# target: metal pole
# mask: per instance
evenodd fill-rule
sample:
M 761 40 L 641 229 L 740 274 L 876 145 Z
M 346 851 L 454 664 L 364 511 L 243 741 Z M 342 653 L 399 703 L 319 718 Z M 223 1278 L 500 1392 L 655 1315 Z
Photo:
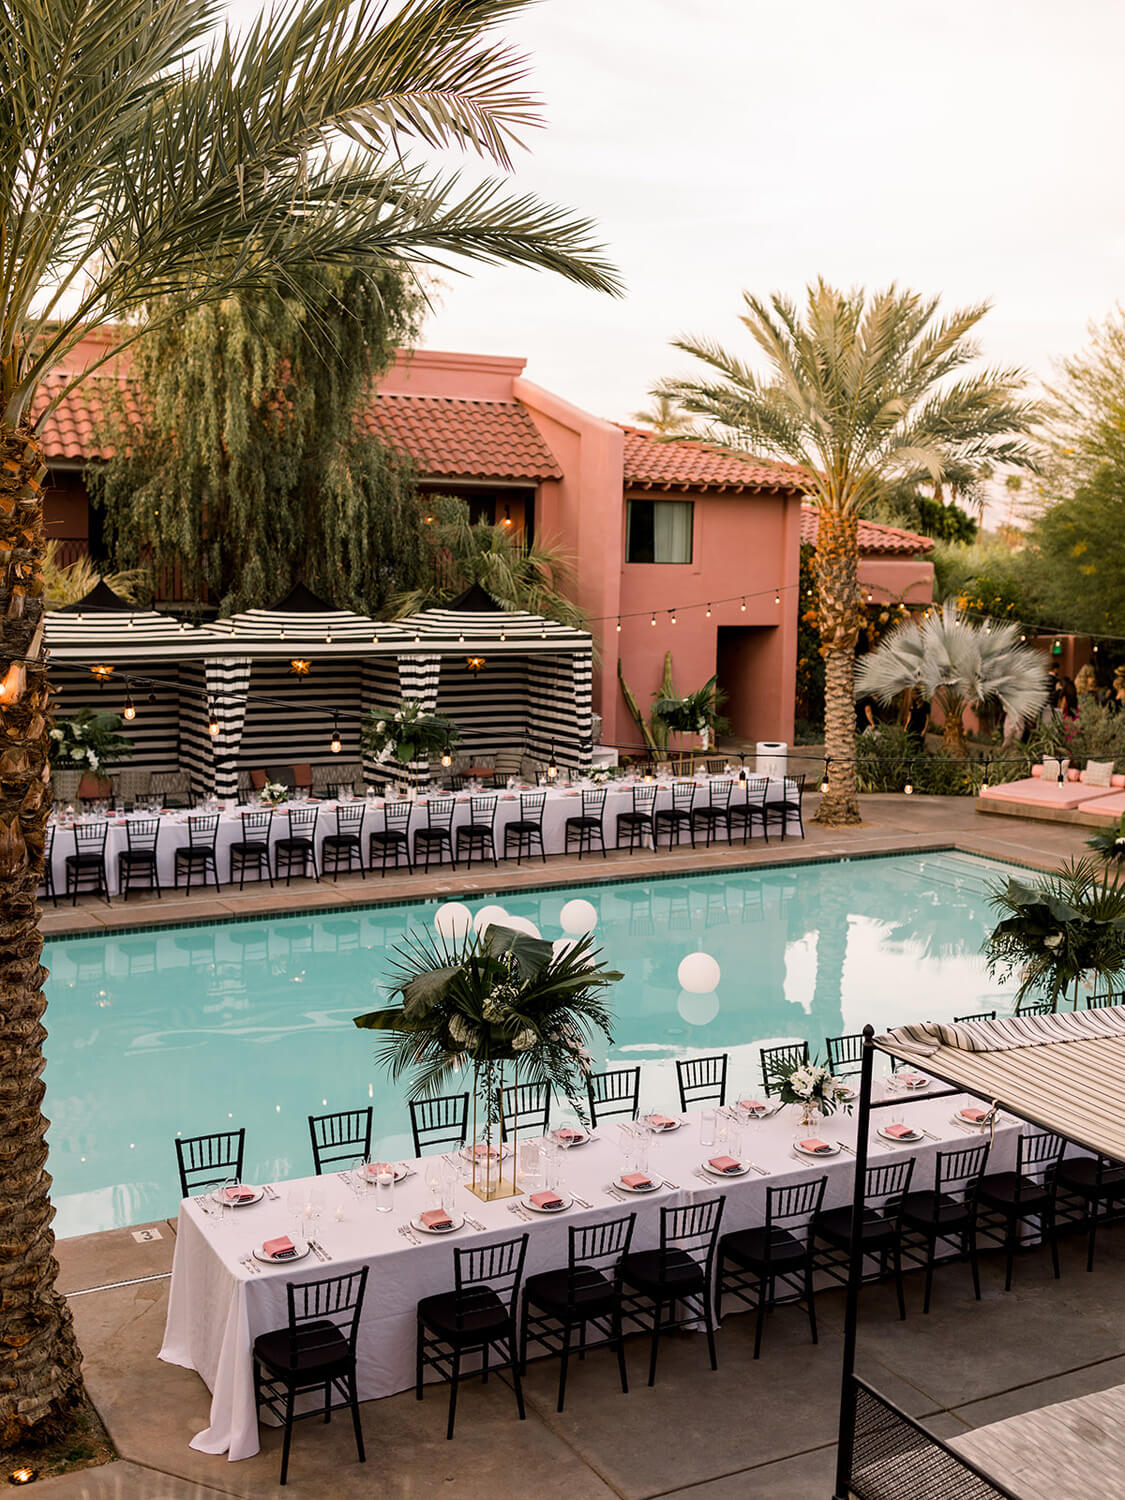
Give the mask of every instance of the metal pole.
M 864 1027 L 855 1157 L 855 1167 L 844 1335 L 836 1478 L 834 1500 L 849 1500 L 856 1410 L 856 1394 L 853 1377 L 854 1373 L 860 1291 L 863 1277 L 863 1252 L 862 1229 L 864 1209 L 874 1052 L 874 1029 L 870 1024 Z

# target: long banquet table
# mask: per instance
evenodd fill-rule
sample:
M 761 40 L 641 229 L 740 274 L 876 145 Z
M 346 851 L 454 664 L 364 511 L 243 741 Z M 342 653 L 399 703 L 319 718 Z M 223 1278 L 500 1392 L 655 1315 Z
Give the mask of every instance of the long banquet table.
M 85 818 L 85 822 L 108 821 L 106 860 L 110 894 L 119 894 L 118 855 L 127 848 L 129 819 L 146 820 L 158 815 L 160 824 L 157 846 L 158 875 L 162 887 L 173 887 L 175 849 L 188 845 L 188 818 L 208 815 L 202 809 L 192 812 L 134 813 L 127 816 L 111 814 L 105 819 Z M 565 853 L 565 820 L 581 814 L 581 786 L 547 788 L 543 819 L 544 848 L 547 855 Z M 220 812 L 216 848 L 220 883 L 228 881 L 230 846 L 243 837 L 239 811 L 260 810 L 260 803 Z M 604 816 L 606 847 L 614 846 L 617 815 L 631 809 L 633 782 L 617 781 L 608 785 Z M 61 895 L 66 890 L 65 857 L 75 852 L 74 819 L 57 822 L 52 862 L 56 891 Z M 520 816 L 520 790 L 498 792 L 495 838 L 498 857 L 503 857 L 505 825 Z M 292 803 L 319 808 L 316 836 L 319 863 L 322 838 L 336 832 L 336 801 Z M 361 837 L 365 862 L 367 857 L 367 835 L 384 827 L 384 798 L 366 802 Z M 471 821 L 471 792 L 456 792 L 454 829 Z M 283 804 L 275 813 L 271 829 L 271 845 L 288 835 L 288 804 Z M 410 821 L 410 833 L 426 826 L 429 795 L 415 800 Z M 659 782 L 656 809 L 671 806 L 671 782 Z M 700 807 L 709 801 L 709 781 L 724 778 L 699 778 L 696 802 Z M 781 800 L 783 783 L 780 778 L 770 781 L 766 798 Z M 787 836 L 800 834 L 800 819 L 794 814 L 788 815 Z M 736 780 L 731 802 L 735 806 L 746 797 Z M 761 822 L 754 823 L 753 837 L 762 837 Z M 487 790 L 476 795 L 494 795 Z M 201 881 L 197 874 L 192 885 Z
M 256 1245 L 294 1229 L 286 1201 L 291 1184 L 274 1184 L 279 1197 L 226 1212 L 227 1223 L 217 1223 L 191 1198 L 180 1205 L 162 1360 L 198 1371 L 212 1393 L 209 1427 L 191 1441 L 194 1448 L 238 1460 L 259 1451 L 252 1373 L 251 1343 L 262 1332 L 286 1325 L 286 1282 L 319 1279 L 368 1265 L 371 1269 L 357 1346 L 358 1389 L 362 1401 L 392 1394 L 413 1385 L 417 1302 L 453 1286 L 453 1246 L 528 1234 L 525 1277 L 567 1264 L 568 1227 L 578 1217 L 590 1223 L 636 1212 L 633 1249 L 653 1248 L 659 1243 L 660 1209 L 724 1195 L 723 1233 L 764 1223 L 767 1186 L 826 1173 L 826 1209 L 851 1202 L 854 1158 L 845 1151 L 819 1162 L 797 1156 L 792 1143 L 803 1135 L 794 1106 L 743 1128 L 743 1153 L 768 1173 L 705 1183 L 694 1172 L 716 1149 L 700 1145 L 699 1112 L 689 1112 L 681 1129 L 652 1139 L 648 1172 L 666 1182 L 662 1190 L 618 1202 L 605 1191 L 623 1166 L 614 1124 L 604 1124 L 587 1144 L 571 1149 L 563 1159 L 564 1190 L 578 1194 L 592 1205 L 523 1222 L 510 1211 L 507 1200 L 483 1203 L 462 1186 L 456 1189 L 457 1208 L 483 1224 L 483 1233 L 469 1227 L 413 1245 L 400 1234 L 400 1226 L 432 1204 L 422 1167 L 395 1188 L 393 1212 L 381 1214 L 335 1174 L 301 1182 L 322 1187 L 326 1201 L 315 1237 L 332 1259 L 326 1264 L 311 1256 L 293 1264 L 249 1269 L 242 1261 Z M 939 1138 L 891 1148 L 874 1132 L 889 1112 L 877 1110 L 872 1120 L 871 1163 L 914 1155 L 913 1190 L 932 1186 L 934 1151 L 965 1144 L 969 1134 L 952 1120 L 964 1097 L 918 1094 L 903 1098 L 903 1117 Z M 1019 1125 L 1006 1116 L 995 1131 L 989 1170 L 1011 1170 Z M 855 1144 L 855 1117 L 835 1115 L 817 1132 L 829 1141 Z

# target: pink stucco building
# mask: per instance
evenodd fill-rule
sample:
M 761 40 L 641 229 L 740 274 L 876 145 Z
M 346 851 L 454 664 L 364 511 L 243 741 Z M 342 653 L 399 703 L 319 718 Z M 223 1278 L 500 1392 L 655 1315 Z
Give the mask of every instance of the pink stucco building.
M 523 359 L 422 350 L 401 352 L 380 383 L 366 415 L 371 429 L 412 456 L 425 492 L 460 494 L 475 515 L 563 545 L 576 564 L 578 601 L 590 617 L 602 660 L 593 689 L 606 743 L 627 746 L 639 740 L 617 682 L 617 665 L 643 708 L 660 685 L 666 651 L 672 651 L 675 684 L 681 693 L 696 690 L 715 672 L 727 693 L 733 732 L 749 739 L 790 739 L 793 728 L 800 542 L 815 542 L 816 513 L 803 506 L 793 469 L 690 443 L 672 441 L 592 415 L 526 379 Z M 109 374 L 89 381 L 46 420 L 43 433 L 54 486 L 48 500 L 48 530 L 70 555 L 89 546 L 90 520 L 80 476 L 85 462 L 98 456 L 93 435 L 100 380 L 119 378 Z M 933 544 L 911 532 L 861 524 L 861 581 L 874 598 L 923 604 L 932 598 L 933 567 L 924 556 Z

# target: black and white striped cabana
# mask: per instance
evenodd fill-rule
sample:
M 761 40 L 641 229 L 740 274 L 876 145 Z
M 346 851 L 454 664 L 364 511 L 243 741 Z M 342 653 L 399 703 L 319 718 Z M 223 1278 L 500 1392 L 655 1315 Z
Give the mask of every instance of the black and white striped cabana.
M 152 610 L 140 608 L 118 595 L 103 581 L 81 600 L 45 614 L 44 629 L 56 715 L 66 716 L 84 707 L 122 712 L 127 695 L 137 704 L 137 718 L 122 725 L 122 732 L 135 746 L 127 765 L 132 769 L 164 771 L 189 768 L 202 787 L 210 781 L 212 753 L 207 727 L 206 698 L 211 664 L 202 659 L 208 647 L 198 628 Z M 100 682 L 91 669 L 98 667 L 113 668 L 113 673 Z

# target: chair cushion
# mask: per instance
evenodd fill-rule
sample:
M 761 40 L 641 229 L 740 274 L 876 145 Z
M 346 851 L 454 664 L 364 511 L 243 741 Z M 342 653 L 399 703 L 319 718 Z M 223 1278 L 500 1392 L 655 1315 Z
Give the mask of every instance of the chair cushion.
M 627 1283 L 644 1291 L 688 1291 L 700 1288 L 704 1285 L 704 1269 L 686 1252 L 671 1247 L 663 1257 L 659 1250 L 636 1252 L 624 1257 L 621 1262 L 622 1279 Z
M 844 1248 L 850 1247 L 852 1212 L 850 1205 L 823 1212 L 817 1219 L 817 1235 L 832 1244 Z M 896 1222 L 879 1211 L 866 1211 L 861 1228 L 861 1239 L 865 1247 L 880 1247 L 885 1244 L 893 1244 L 896 1237 Z
M 258 857 L 268 855 L 269 847 L 267 843 L 263 841 L 239 841 L 232 843 L 229 847 L 229 853 L 241 856 L 247 856 L 254 855 Z
M 515 832 L 525 835 L 529 834 L 542 835 L 541 823 L 524 820 L 515 820 L 508 823 L 505 828 L 505 838 L 509 834 Z
M 181 860 L 198 861 L 213 858 L 215 851 L 210 845 L 186 845 L 175 848 L 175 857 L 177 861 Z
M 82 854 L 70 854 L 65 856 L 65 864 L 71 866 L 97 868 L 102 865 L 104 856 L 102 854 L 84 853 Z
M 596 1266 L 577 1267 L 573 1295 L 574 1305 L 588 1315 L 592 1316 L 611 1309 L 615 1300 L 614 1284 Z M 564 1268 L 526 1278 L 525 1287 L 529 1303 L 545 1311 L 561 1314 L 566 1310 L 571 1295 L 568 1271 Z
M 353 846 L 358 847 L 360 843 L 359 835 L 352 833 L 338 833 L 325 836 L 323 843 L 326 846 L 338 847 Z
M 964 1203 L 929 1190 L 907 1195 L 903 1207 L 903 1221 L 915 1228 L 939 1227 L 944 1230 L 964 1227 L 971 1219 L 970 1209 Z
M 565 821 L 565 826 L 570 827 L 574 826 L 583 827 L 601 828 L 602 824 L 602 820 L 598 817 L 586 815 L 568 817 Z
M 454 1291 L 422 1299 L 418 1304 L 418 1317 L 421 1322 L 451 1343 L 466 1345 L 480 1344 L 483 1340 L 501 1338 L 510 1330 L 510 1320 L 507 1308 L 489 1287 L 468 1288 L 460 1295 L 461 1327 L 458 1328 L 458 1294 Z
M 325 1320 L 304 1325 L 298 1334 L 296 1363 L 291 1360 L 292 1352 L 288 1328 L 277 1329 L 258 1336 L 254 1341 L 253 1352 L 260 1363 L 279 1373 L 296 1373 L 307 1376 L 347 1367 L 350 1362 L 350 1350 L 346 1339 L 332 1322 Z
M 731 1260 L 740 1265 L 756 1268 L 767 1264 L 771 1265 L 801 1263 L 809 1252 L 806 1244 L 788 1231 L 775 1226 L 772 1231 L 772 1240 L 768 1238 L 765 1225 L 725 1235 L 720 1243 L 720 1260 Z
M 979 1201 L 1001 1208 L 1013 1207 L 1018 1197 L 1020 1205 L 1031 1211 L 1036 1207 L 1046 1203 L 1050 1197 L 1049 1190 L 1034 1180 L 1011 1171 L 988 1175 L 983 1181 L 978 1192 Z
M 1109 1168 L 1104 1170 L 1100 1189 L 1097 1183 L 1097 1162 L 1092 1156 L 1063 1161 L 1058 1170 L 1056 1180 L 1059 1187 L 1086 1197 L 1101 1196 L 1105 1198 L 1125 1196 L 1125 1173 L 1118 1168 Z
M 288 836 L 277 841 L 276 848 L 296 850 L 312 848 L 312 838 L 305 836 Z

